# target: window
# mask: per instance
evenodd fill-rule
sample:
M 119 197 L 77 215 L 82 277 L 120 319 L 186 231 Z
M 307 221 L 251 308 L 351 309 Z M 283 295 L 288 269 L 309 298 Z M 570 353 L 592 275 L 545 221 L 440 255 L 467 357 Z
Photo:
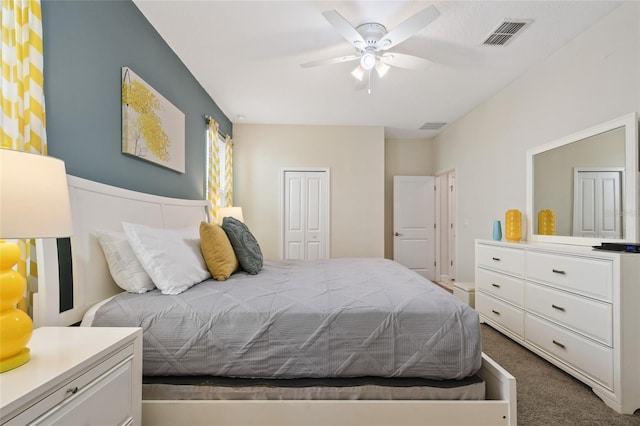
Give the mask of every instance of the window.
M 207 164 L 206 187 L 207 197 L 211 203 L 211 219 L 215 222 L 217 218 L 217 212 L 222 207 L 227 207 L 232 205 L 232 141 L 229 136 L 223 137 L 219 132 L 218 124 L 212 119 L 208 117 L 207 126 Z

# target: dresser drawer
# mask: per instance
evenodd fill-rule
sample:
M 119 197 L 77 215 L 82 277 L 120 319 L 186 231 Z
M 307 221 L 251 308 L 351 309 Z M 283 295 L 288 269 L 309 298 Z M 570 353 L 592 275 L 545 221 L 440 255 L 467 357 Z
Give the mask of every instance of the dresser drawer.
M 607 301 L 612 301 L 613 273 L 612 261 L 564 255 L 542 253 L 530 251 L 527 254 L 526 271 L 528 279 L 550 284 L 575 292 Z
M 525 284 L 526 304 L 526 310 L 535 313 L 588 336 L 608 346 L 612 346 L 613 339 L 612 334 L 613 323 L 612 304 L 585 298 L 551 288 L 528 282 Z
M 476 252 L 477 259 L 476 259 L 478 266 L 483 266 L 518 276 L 523 276 L 524 270 L 524 250 L 497 246 L 478 244 Z
M 476 295 L 476 310 L 485 317 L 508 329 L 522 339 L 524 335 L 524 328 L 523 311 L 506 303 L 500 301 L 480 291 Z
M 476 271 L 476 287 L 480 290 L 515 304 L 522 308 L 523 305 L 524 285 L 523 280 L 507 275 L 487 270 L 479 267 Z
M 527 342 L 538 347 L 600 383 L 610 390 L 613 390 L 613 349 L 597 343 L 550 322 L 528 313 L 525 316 L 525 333 Z

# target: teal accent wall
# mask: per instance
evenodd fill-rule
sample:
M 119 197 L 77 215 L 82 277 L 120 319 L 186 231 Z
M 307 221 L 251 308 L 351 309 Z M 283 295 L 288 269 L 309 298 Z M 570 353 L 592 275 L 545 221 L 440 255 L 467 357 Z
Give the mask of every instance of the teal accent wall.
M 105 1 L 101 0 L 67 1 L 43 0 L 42 5 L 43 22 L 45 98 L 46 106 L 48 151 L 49 155 L 65 160 L 68 174 L 137 191 L 179 198 L 204 198 L 206 135 L 205 114 L 213 116 L 220 125 L 220 133 L 232 135 L 232 124 L 185 66 L 130 0 Z M 127 66 L 184 113 L 186 126 L 185 143 L 186 172 L 183 174 L 121 153 L 121 66 Z

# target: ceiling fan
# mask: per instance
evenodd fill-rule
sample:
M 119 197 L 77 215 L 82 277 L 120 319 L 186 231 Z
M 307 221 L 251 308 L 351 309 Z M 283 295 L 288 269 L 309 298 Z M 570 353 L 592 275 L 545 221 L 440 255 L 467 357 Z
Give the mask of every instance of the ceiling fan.
M 307 68 L 359 60 L 359 65 L 350 73 L 357 79 L 363 82 L 366 76 L 370 91 L 371 72 L 373 68 L 381 79 L 392 66 L 409 69 L 420 69 L 428 66 L 431 62 L 423 57 L 388 51 L 409 38 L 440 16 L 438 9 L 434 6 L 429 6 L 408 18 L 389 32 L 381 23 L 365 23 L 356 27 L 352 26 L 348 21 L 335 10 L 326 11 L 322 14 L 327 20 L 356 50 L 356 54 L 305 63 L 299 66 Z

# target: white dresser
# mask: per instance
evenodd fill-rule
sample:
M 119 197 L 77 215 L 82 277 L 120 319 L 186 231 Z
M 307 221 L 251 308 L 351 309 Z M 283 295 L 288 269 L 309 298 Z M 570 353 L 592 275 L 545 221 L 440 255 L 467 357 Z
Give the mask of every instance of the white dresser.
M 476 307 L 482 320 L 590 386 L 605 403 L 620 413 L 631 414 L 640 407 L 640 254 L 598 251 L 588 247 L 557 244 L 527 243 L 512 243 L 478 240 L 476 244 Z
M 22 366 L 0 374 L 0 423 L 4 425 L 79 425 L 84 424 L 141 425 L 142 339 L 141 328 L 43 327 L 35 330 L 28 346 L 31 351 L 31 360 Z

